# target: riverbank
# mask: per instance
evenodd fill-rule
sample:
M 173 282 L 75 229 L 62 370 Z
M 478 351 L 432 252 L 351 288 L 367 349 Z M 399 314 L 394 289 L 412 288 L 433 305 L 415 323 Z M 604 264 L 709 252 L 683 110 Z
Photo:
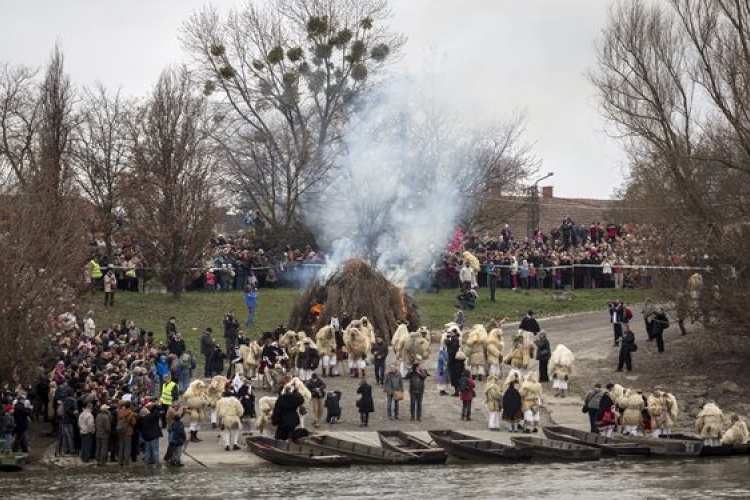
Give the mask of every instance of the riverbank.
M 605 311 L 541 319 L 540 324 L 547 332 L 553 346 L 560 343 L 566 345 L 576 356 L 575 368 L 569 397 L 555 399 L 550 382 L 544 385 L 542 424 L 555 424 L 588 429 L 588 418 L 580 412 L 584 396 L 596 382 L 602 383 L 615 382 L 627 387 L 641 387 L 647 392 L 656 385 L 663 385 L 677 396 L 682 412 L 678 427 L 682 430 L 691 430 L 698 407 L 710 399 L 716 401 L 728 417 L 731 410 L 747 417 L 750 407 L 744 388 L 739 384 L 740 393 L 720 389 L 723 383 L 740 384 L 745 371 L 737 369 L 728 370 L 726 366 L 712 367 L 687 364 L 684 360 L 693 349 L 697 331 L 690 329 L 688 337 L 681 337 L 677 328 L 669 328 L 666 335 L 666 354 L 656 354 L 656 346 L 644 340 L 645 334 L 637 323 L 632 324 L 640 347 L 634 355 L 634 371 L 630 373 L 616 372 L 618 349 L 612 346 L 612 329 Z M 483 383 L 478 383 L 477 396 L 473 404 L 472 421 L 467 422 L 460 419 L 461 406 L 458 398 L 440 395 L 433 379 L 429 377 L 423 404 L 423 418 L 421 422 L 409 420 L 408 396 L 402 404 L 399 421 L 389 421 L 385 414 L 385 396 L 381 390 L 373 389 L 376 412 L 370 416 L 370 425 L 366 430 L 359 427 L 359 419 L 355 405 L 357 388 L 360 380 L 344 376 L 324 379 L 330 390 L 342 390 L 343 420 L 337 425 L 321 424 L 318 429 L 313 429 L 311 415 L 306 416 L 308 429 L 377 444 L 375 431 L 396 429 L 426 437 L 426 430 L 452 429 L 509 444 L 510 434 L 504 429 L 500 432 L 487 432 L 487 413 L 484 406 Z M 200 435 L 204 442 L 190 444 L 185 455 L 187 468 L 252 467 L 261 463 L 258 458 L 244 450 L 226 452 L 221 444 L 219 432 L 210 430 L 205 422 Z M 54 446 L 48 446 L 40 463 L 47 467 L 70 469 L 80 468 L 82 464 L 76 457 L 54 458 Z M 518 324 L 510 324 L 505 327 L 506 347 Z M 436 361 L 434 344 L 433 355 L 426 366 L 429 373 L 434 374 Z M 270 394 L 256 388 L 256 398 Z M 368 380 L 374 385 L 373 374 L 368 370 Z M 162 455 L 166 448 L 166 442 L 161 442 Z

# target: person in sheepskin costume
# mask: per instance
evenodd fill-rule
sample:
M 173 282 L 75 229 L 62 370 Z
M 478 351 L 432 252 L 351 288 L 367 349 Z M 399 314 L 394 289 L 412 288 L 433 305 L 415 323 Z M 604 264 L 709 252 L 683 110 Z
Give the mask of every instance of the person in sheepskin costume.
M 482 324 L 475 324 L 467 337 L 465 352 L 468 358 L 469 369 L 471 373 L 472 379 L 481 381 L 485 375 L 486 355 L 485 349 L 488 336 L 487 332 Z
M 287 358 L 282 364 L 286 363 L 285 368 L 288 372 L 293 372 L 296 366 L 297 346 L 298 341 L 306 335 L 302 332 L 298 333 L 293 331 L 287 331 L 279 340 L 279 347 L 285 351 Z
M 538 381 L 536 372 L 530 372 L 521 385 L 520 392 L 523 402 L 524 424 L 524 433 L 538 432 L 539 419 L 539 410 L 542 400 L 542 386 Z
M 314 341 L 308 337 L 306 337 L 297 343 L 297 358 L 296 362 L 297 366 L 297 371 L 299 378 L 303 381 L 309 380 L 312 374 L 318 368 L 320 360 L 319 354 Z
M 503 388 L 498 377 L 491 373 L 487 378 L 484 389 L 485 399 L 485 405 L 487 409 L 489 417 L 488 427 L 490 431 L 499 431 L 501 418 L 502 408 Z
M 218 401 L 222 397 L 227 385 L 228 379 L 222 375 L 218 375 L 213 377 L 207 389 L 207 393 L 208 405 L 211 409 L 210 414 L 210 421 L 213 430 L 217 427 L 217 420 L 216 405 Z
M 332 326 L 329 325 L 322 328 L 317 332 L 315 341 L 318 354 L 321 360 L 320 365 L 323 378 L 324 377 L 337 375 L 336 370 L 337 365 L 336 350 L 335 334 Z
M 487 363 L 489 367 L 489 375 L 494 375 L 498 377 L 502 377 L 502 352 L 504 348 L 503 332 L 501 328 L 494 328 L 489 332 L 486 344 Z
M 205 419 L 205 410 L 209 403 L 206 384 L 202 380 L 198 379 L 192 381 L 181 398 L 181 403 L 186 413 L 189 422 L 190 442 L 198 442 L 203 441 L 197 436 L 200 429 L 200 422 Z
M 633 436 L 642 436 L 643 421 L 642 412 L 645 406 L 642 395 L 637 391 L 633 389 L 628 389 L 618 403 L 624 410 L 622 421 L 623 423 L 623 434 Z
M 715 403 L 707 403 L 699 413 L 695 423 L 695 430 L 704 440 L 704 446 L 716 447 L 721 445 L 721 441 L 723 426 L 723 414 L 720 408 Z
M 349 356 L 349 360 L 350 376 L 354 377 L 365 376 L 366 359 L 371 349 L 370 334 L 369 330 L 363 331 L 354 325 L 357 321 L 353 321 L 346 329 L 343 334 L 343 340 Z
M 531 359 L 531 350 L 529 346 L 525 345 L 524 340 L 522 335 L 516 335 L 513 340 L 513 344 L 510 352 L 504 358 L 504 363 L 510 365 L 512 369 L 519 371 L 522 377 L 526 375 Z
M 224 446 L 226 451 L 235 450 L 239 450 L 238 440 L 241 424 L 241 418 L 244 412 L 244 408 L 239 400 L 228 392 L 225 392 L 222 398 L 219 399 L 216 404 L 216 412 L 221 430 Z
M 725 445 L 734 445 L 733 446 L 746 444 L 750 439 L 750 437 L 746 423 L 737 415 L 733 415 L 731 419 L 732 423 L 731 427 L 726 432 L 722 438 L 722 444 Z
M 419 362 L 429 359 L 431 351 L 429 332 L 425 327 L 421 327 L 415 332 L 409 332 L 403 351 L 402 361 L 410 367 Z
M 523 378 L 519 370 L 515 369 L 509 370 L 509 372 L 503 384 L 503 392 L 507 390 L 511 382 L 515 382 L 518 389 L 520 387 L 523 380 Z
M 406 376 L 407 366 L 403 358 L 405 350 L 406 343 L 409 337 L 409 333 L 407 325 L 403 323 L 400 323 L 393 335 L 391 339 L 391 344 L 396 355 L 396 360 L 402 377 Z
M 652 418 L 652 437 L 668 436 L 678 417 L 678 405 L 675 396 L 662 390 L 662 388 L 657 387 L 647 399 L 648 411 Z
M 252 379 L 256 378 L 260 358 L 261 348 L 259 344 L 255 341 L 251 341 L 248 345 L 243 344 L 238 347 L 239 354 L 242 359 L 242 363 L 244 375 Z
M 555 397 L 564 397 L 567 395 L 569 380 L 573 373 L 573 369 L 574 357 L 571 351 L 560 343 L 554 350 L 550 359 L 549 370 L 553 380 L 553 388 L 556 390 Z
M 256 429 L 259 435 L 271 437 L 274 435 L 272 420 L 272 413 L 277 399 L 277 397 L 266 397 L 260 398 L 258 405 L 258 414 L 256 420 Z

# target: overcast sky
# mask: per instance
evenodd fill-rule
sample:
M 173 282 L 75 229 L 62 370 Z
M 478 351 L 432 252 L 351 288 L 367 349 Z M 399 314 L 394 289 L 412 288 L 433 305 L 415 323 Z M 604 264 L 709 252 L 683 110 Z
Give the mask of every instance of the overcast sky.
M 610 0 L 390 0 L 394 9 L 393 27 L 408 36 L 402 65 L 421 65 L 428 54 L 440 54 L 442 71 L 457 90 L 455 98 L 471 113 L 482 113 L 482 118 L 502 120 L 519 111 L 527 112 L 527 139 L 534 144 L 534 152 L 543 161 L 541 172 L 554 171 L 555 177 L 542 183 L 554 185 L 556 196 L 595 198 L 609 197 L 621 182 L 626 164 L 619 143 L 605 134 L 605 122 L 597 113 L 595 96 L 584 75 L 595 63 L 594 43 L 605 23 Z M 122 86 L 126 94 L 141 95 L 147 92 L 165 66 L 186 60 L 177 36 L 181 25 L 195 9 L 208 2 L 200 0 L 135 0 L 123 1 L 83 0 L 0 0 L 0 61 L 37 66 L 44 65 L 56 40 L 64 50 L 68 71 L 76 84 L 89 85 L 99 80 L 109 86 Z M 238 0 L 223 0 L 214 2 L 220 9 L 245 2 Z

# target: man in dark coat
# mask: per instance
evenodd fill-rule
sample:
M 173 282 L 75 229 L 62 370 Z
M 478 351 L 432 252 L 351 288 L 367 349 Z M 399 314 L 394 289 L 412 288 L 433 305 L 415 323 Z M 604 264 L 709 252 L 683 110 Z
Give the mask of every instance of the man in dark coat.
M 540 327 L 536 319 L 535 319 L 533 311 L 529 310 L 524 318 L 520 321 L 519 329 L 525 331 L 532 333 L 535 335 L 540 332 Z
M 272 424 L 276 426 L 275 438 L 281 440 L 287 440 L 291 438 L 296 427 L 300 424 L 300 420 L 298 412 L 299 407 L 304 403 L 304 397 L 290 387 L 285 387 L 276 402 L 274 408 L 272 415 Z
M 422 421 L 422 403 L 425 386 L 425 380 L 427 376 L 426 371 L 418 364 L 414 364 L 411 369 L 404 379 L 409 381 L 410 410 L 412 422 L 413 420 Z
M 549 340 L 548 340 L 545 332 L 541 332 L 534 341 L 536 348 L 536 357 L 539 362 L 539 382 L 549 382 L 548 369 L 548 364 L 551 357 L 551 348 Z
M 239 323 L 235 317 L 231 314 L 227 314 L 224 319 L 223 323 L 224 327 L 224 336 L 226 344 L 226 350 L 225 352 L 229 355 L 237 344 L 237 340 L 238 334 L 240 327 Z
M 508 422 L 510 433 L 519 432 L 518 423 L 523 417 L 522 406 L 522 399 L 519 391 L 517 390 L 515 381 L 511 381 L 508 388 L 503 396 L 503 410 L 502 419 Z
M 162 435 L 160 423 L 160 418 L 159 407 L 154 404 L 149 404 L 141 410 L 139 421 L 140 434 L 145 444 L 145 463 L 147 467 L 161 467 L 159 452 L 159 439 Z
M 661 306 L 652 317 L 651 326 L 651 332 L 652 336 L 656 341 L 659 354 L 664 352 L 664 343 L 663 334 L 665 329 L 669 328 L 669 320 L 664 310 Z
M 14 431 L 14 439 L 12 449 L 15 452 L 19 450 L 27 454 L 29 450 L 29 441 L 28 437 L 29 421 L 33 411 L 31 406 L 27 400 L 22 396 L 19 396 L 13 410 L 14 424 L 13 433 Z
M 458 384 L 461 374 L 463 371 L 463 361 L 460 362 L 461 367 L 455 358 L 460 348 L 460 338 L 457 332 L 454 331 L 449 334 L 445 340 L 446 350 L 448 354 L 448 374 L 450 378 L 451 384 L 455 389 L 455 393 L 454 396 L 458 396 Z
M 634 333 L 629 328 L 624 331 L 621 341 L 617 371 L 620 372 L 623 370 L 623 365 L 627 370 L 628 372 L 632 371 L 632 361 L 631 354 L 637 350 Z

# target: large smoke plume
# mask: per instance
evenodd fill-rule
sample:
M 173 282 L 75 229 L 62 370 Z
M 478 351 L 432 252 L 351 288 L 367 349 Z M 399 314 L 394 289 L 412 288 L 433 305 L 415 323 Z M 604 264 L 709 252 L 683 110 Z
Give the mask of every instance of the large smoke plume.
M 462 102 L 447 95 L 436 77 L 428 85 L 409 77 L 396 79 L 381 85 L 361 101 L 345 133 L 342 151 L 337 152 L 337 172 L 326 191 L 310 208 L 307 221 L 316 229 L 319 243 L 328 253 L 328 266 L 321 278 L 327 278 L 346 260 L 355 257 L 366 259 L 395 283 L 402 286 L 419 285 L 418 277 L 424 277 L 435 257 L 445 246 L 455 226 L 471 200 L 466 188 L 476 183 L 479 172 L 472 164 L 479 139 L 489 132 L 485 122 L 464 120 L 466 109 L 456 109 L 451 103 Z

